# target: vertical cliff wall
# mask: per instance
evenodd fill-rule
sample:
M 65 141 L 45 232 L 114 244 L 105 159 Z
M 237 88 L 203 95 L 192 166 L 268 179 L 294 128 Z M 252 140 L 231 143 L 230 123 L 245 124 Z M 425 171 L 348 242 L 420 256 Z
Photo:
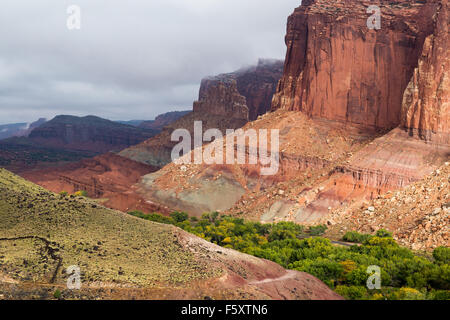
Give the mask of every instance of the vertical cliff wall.
M 287 50 L 284 73 L 273 100 L 272 108 L 301 111 L 314 118 L 322 118 L 360 125 L 369 128 L 389 129 L 398 126 L 401 122 L 401 114 L 403 95 L 414 73 L 426 37 L 432 34 L 435 24 L 433 19 L 442 1 L 396 1 L 304 0 L 301 5 L 288 19 L 286 40 Z M 378 5 L 381 9 L 381 30 L 370 30 L 367 26 L 367 20 L 373 13 L 367 13 L 367 8 L 371 5 Z
M 226 102 L 225 108 L 229 110 L 225 113 L 222 109 L 219 114 L 229 116 L 230 105 L 236 104 L 244 104 L 248 110 L 247 120 L 253 121 L 270 110 L 273 96 L 275 94 L 278 83 L 283 73 L 284 62 L 282 60 L 264 59 L 260 59 L 257 65 L 241 69 L 232 73 L 223 74 L 216 76 L 203 79 L 201 85 L 199 96 L 199 102 L 194 103 L 194 112 L 198 111 L 210 113 L 217 113 L 217 108 L 224 109 L 222 106 Z M 244 112 L 238 115 L 232 114 L 231 116 L 241 118 Z M 238 113 L 243 110 L 239 106 L 236 111 Z M 234 101 L 231 104 L 229 100 Z M 208 102 L 202 103 L 207 100 Z
M 249 110 L 246 104 L 246 100 L 244 96 L 240 95 L 237 89 L 237 82 L 233 79 L 227 79 L 225 80 L 210 82 L 201 89 L 200 94 L 199 101 L 194 102 L 193 109 L 194 113 L 205 114 L 209 114 L 226 118 L 249 120 Z
M 412 78 L 404 94 L 403 100 L 402 117 L 402 126 L 408 129 L 411 135 L 417 136 L 428 141 L 433 140 L 437 142 L 450 144 L 449 133 L 450 105 L 450 65 L 449 6 L 448 1 L 442 1 L 433 19 L 434 23 L 434 32 L 426 38 L 419 60 L 417 68 L 415 68 Z

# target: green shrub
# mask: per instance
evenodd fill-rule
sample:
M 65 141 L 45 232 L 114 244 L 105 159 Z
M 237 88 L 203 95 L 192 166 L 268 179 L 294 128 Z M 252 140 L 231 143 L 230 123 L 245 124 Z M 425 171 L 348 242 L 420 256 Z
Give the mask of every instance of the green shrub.
M 445 299 L 450 291 L 450 268 L 447 248 L 437 248 L 433 254 L 434 260 L 415 255 L 411 250 L 398 245 L 389 232 L 381 230 L 374 236 L 350 232 L 343 237 L 345 241 L 362 243 L 358 246 L 345 247 L 335 245 L 328 239 L 311 235 L 317 230 L 321 232 L 324 228 L 310 229 L 305 234 L 304 227 L 290 222 L 284 222 L 273 224 L 263 224 L 256 222 L 247 222 L 242 219 L 228 216 L 221 216 L 217 213 L 205 214 L 199 219 L 189 219 L 186 213 L 175 212 L 168 217 L 157 214 L 145 214 L 139 211 L 130 212 L 130 214 L 140 218 L 155 222 L 175 225 L 208 241 L 258 257 L 273 261 L 286 268 L 307 272 L 317 277 L 343 296 L 349 299 L 374 299 L 378 300 L 391 299 Z M 367 290 L 366 285 L 368 277 L 367 268 L 374 265 L 381 268 L 382 290 Z
M 434 300 L 450 300 L 450 291 L 446 290 L 435 290 L 431 292 L 429 296 L 429 299 Z
M 170 217 L 163 216 L 159 214 L 144 214 L 143 212 L 139 211 L 131 211 L 133 212 L 129 212 L 129 214 L 134 216 L 140 218 L 150 221 L 165 224 L 175 224 L 175 220 L 174 220 Z
M 395 296 L 395 300 L 424 300 L 425 298 L 425 294 L 416 289 L 405 287 L 407 288 L 402 288 L 396 292 Z
M 450 264 L 450 248 L 448 247 L 437 247 L 433 252 L 433 256 L 435 260 L 439 263 L 441 263 Z
M 332 285 L 337 279 L 341 279 L 344 273 L 344 269 L 342 265 L 338 262 L 323 258 L 319 258 L 315 260 L 309 260 L 309 259 L 296 262 L 292 264 L 294 270 L 302 271 L 313 275 L 326 283 L 330 284 Z
M 363 243 L 370 239 L 373 236 L 365 234 L 361 234 L 357 232 L 352 231 L 346 233 L 343 238 L 343 241 L 354 243 Z
M 175 212 L 171 214 L 170 217 L 175 220 L 175 221 L 180 223 L 185 221 L 188 220 L 189 217 L 187 213 L 181 212 Z
M 367 290 L 365 287 L 359 286 L 337 286 L 335 290 L 338 294 L 347 299 L 354 300 L 360 300 L 365 298 L 367 294 Z
M 269 242 L 281 240 L 291 239 L 295 239 L 299 238 L 303 235 L 304 229 L 304 227 L 290 222 L 280 222 L 272 225 L 270 235 L 269 233 L 268 240 Z
M 308 231 L 311 236 L 319 236 L 324 234 L 328 228 L 324 225 L 321 225 L 317 226 L 311 226 Z
M 82 190 L 80 191 L 78 191 L 74 193 L 75 196 L 88 197 L 88 193 L 86 191 Z
M 59 289 L 57 289 L 54 293 L 53 295 L 55 299 L 60 299 L 62 295 Z
M 392 238 L 392 233 L 384 229 L 381 229 L 376 232 L 376 236 L 382 238 Z

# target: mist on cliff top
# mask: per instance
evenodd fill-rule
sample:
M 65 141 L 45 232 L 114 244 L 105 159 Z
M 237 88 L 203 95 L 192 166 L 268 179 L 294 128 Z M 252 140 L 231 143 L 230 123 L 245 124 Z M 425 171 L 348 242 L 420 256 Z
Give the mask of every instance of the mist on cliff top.
M 257 63 L 258 58 L 284 59 L 286 48 L 284 42 L 287 16 L 300 4 L 300 0 L 127 0 L 42 0 L 36 1 L 16 0 L 2 3 L 0 15 L 0 123 L 30 122 L 42 117 L 49 118 L 59 114 L 87 115 L 93 114 L 114 120 L 151 119 L 163 112 L 190 109 L 197 96 L 200 82 L 203 77 L 236 70 L 242 67 Z M 77 5 L 81 10 L 81 29 L 69 31 L 67 27 L 67 8 L 71 5 Z

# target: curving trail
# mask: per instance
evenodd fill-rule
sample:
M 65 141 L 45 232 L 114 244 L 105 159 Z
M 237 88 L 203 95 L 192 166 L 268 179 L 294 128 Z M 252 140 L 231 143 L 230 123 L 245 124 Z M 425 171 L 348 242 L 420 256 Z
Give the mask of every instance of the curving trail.
M 259 281 L 255 281 L 248 283 L 251 285 L 258 285 L 271 283 L 284 281 L 294 279 L 297 277 L 298 273 L 297 271 L 289 270 L 288 270 L 285 275 L 282 276 L 277 278 L 270 279 L 266 279 Z

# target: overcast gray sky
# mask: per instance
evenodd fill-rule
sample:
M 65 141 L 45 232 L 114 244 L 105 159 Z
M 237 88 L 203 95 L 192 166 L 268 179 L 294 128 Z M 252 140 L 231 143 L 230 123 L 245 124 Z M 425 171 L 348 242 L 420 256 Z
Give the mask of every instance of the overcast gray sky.
M 64 0 L 7 0 L 1 2 L 0 17 L 0 123 L 29 122 L 41 117 L 51 118 L 58 114 L 88 115 L 92 114 L 114 120 L 151 119 L 163 112 L 190 109 L 197 96 L 200 82 L 203 77 L 236 70 L 245 65 L 255 64 L 258 58 L 284 58 L 286 49 L 284 42 L 287 17 L 300 4 L 300 0 Z M 69 31 L 66 25 L 68 15 L 66 11 L 70 5 L 78 5 L 81 9 L 81 30 Z

